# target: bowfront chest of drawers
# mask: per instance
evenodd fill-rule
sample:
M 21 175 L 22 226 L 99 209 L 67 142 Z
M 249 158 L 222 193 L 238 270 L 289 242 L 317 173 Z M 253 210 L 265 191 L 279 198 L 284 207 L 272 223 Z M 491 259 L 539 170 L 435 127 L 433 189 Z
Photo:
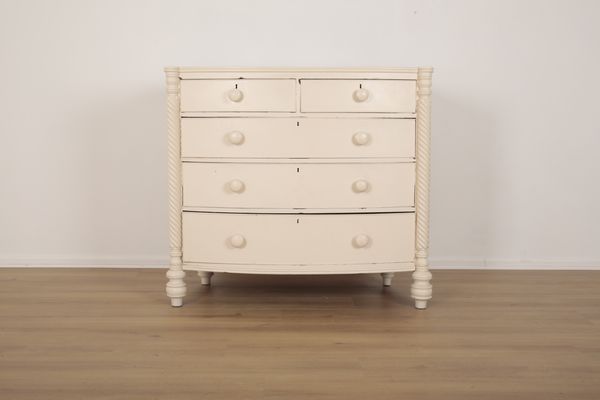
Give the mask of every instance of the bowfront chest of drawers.
M 328 274 L 377 273 L 382 275 L 384 286 L 390 286 L 394 272 L 413 271 L 411 293 L 417 308 L 425 308 L 432 292 L 427 260 L 428 240 L 429 166 L 431 68 L 351 69 L 221 69 L 174 67 L 167 69 L 169 215 L 170 265 L 166 290 L 173 306 L 181 306 L 186 292 L 185 270 L 198 272 L 203 284 L 208 285 L 214 272 L 269 274 Z

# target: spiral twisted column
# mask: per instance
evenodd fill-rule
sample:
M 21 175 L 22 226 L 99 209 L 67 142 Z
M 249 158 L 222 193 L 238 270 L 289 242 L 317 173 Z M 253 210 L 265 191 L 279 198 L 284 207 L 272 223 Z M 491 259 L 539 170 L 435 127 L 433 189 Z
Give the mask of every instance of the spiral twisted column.
M 427 302 L 432 296 L 432 286 L 430 282 L 432 276 L 429 270 L 428 261 L 429 233 L 429 193 L 430 171 L 430 123 L 431 101 L 431 82 L 433 69 L 429 67 L 418 68 L 417 83 L 417 106 L 416 129 L 416 186 L 415 191 L 416 225 L 415 271 L 412 275 L 413 281 L 411 288 L 411 294 L 415 301 L 416 308 L 423 309 L 427 307 Z
M 168 185 L 169 207 L 169 230 L 170 264 L 169 269 L 166 274 L 168 281 L 166 285 L 166 292 L 171 301 L 171 305 L 177 307 L 182 306 L 184 297 L 186 293 L 186 286 L 184 280 L 185 275 L 182 264 L 182 248 L 181 244 L 182 234 L 181 226 L 182 222 L 182 199 L 180 133 L 180 108 L 179 89 L 180 81 L 178 68 L 166 68 L 167 104 L 168 153 Z

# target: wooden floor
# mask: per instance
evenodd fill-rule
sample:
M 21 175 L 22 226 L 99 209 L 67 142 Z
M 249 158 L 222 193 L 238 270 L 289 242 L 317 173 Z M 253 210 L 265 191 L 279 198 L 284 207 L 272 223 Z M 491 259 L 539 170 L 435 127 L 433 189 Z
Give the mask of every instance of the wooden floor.
M 212 288 L 201 287 L 197 275 L 188 272 L 188 294 L 183 309 L 171 308 L 163 292 L 164 270 L 59 269 L 0 269 L 0 400 L 27 399 L 233 399 L 340 399 L 344 400 L 491 399 L 600 399 L 600 272 L 528 271 L 434 271 L 434 299 L 426 311 L 415 310 L 409 297 L 410 273 L 397 274 L 392 288 L 382 289 L 379 276 L 271 276 L 215 275 Z

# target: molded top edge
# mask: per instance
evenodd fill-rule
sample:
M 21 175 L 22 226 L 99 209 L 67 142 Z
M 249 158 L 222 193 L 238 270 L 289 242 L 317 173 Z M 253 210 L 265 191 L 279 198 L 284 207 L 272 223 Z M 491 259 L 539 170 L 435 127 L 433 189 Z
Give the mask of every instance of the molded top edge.
M 260 67 L 202 67 L 180 66 L 171 66 L 164 69 L 167 72 L 198 72 L 202 73 L 219 72 L 303 72 L 351 72 L 355 73 L 376 72 L 399 73 L 416 73 L 420 70 L 432 70 L 432 67 L 348 67 Z

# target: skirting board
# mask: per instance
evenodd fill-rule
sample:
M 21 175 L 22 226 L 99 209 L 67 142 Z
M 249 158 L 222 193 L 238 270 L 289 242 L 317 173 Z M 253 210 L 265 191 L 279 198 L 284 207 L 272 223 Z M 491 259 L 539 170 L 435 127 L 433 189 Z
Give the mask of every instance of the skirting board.
M 497 270 L 600 270 L 600 260 L 582 259 L 536 259 L 526 260 L 510 259 L 442 258 L 430 257 L 431 269 L 464 269 Z M 0 258 L 0 268 L 17 268 L 21 267 L 30 268 L 167 268 L 167 260 L 159 258 L 137 257 L 107 258 L 63 257 L 33 258 L 18 257 L 12 258 Z
M 168 257 L 129 256 L 113 257 L 94 257 L 58 255 L 47 256 L 29 257 L 19 255 L 10 257 L 0 257 L 0 268 L 24 267 L 35 268 L 139 268 L 167 268 L 168 262 Z
M 600 260 L 584 259 L 485 259 L 467 258 L 463 259 L 453 258 L 437 258 L 430 258 L 431 269 L 470 269 L 493 270 L 600 270 Z

